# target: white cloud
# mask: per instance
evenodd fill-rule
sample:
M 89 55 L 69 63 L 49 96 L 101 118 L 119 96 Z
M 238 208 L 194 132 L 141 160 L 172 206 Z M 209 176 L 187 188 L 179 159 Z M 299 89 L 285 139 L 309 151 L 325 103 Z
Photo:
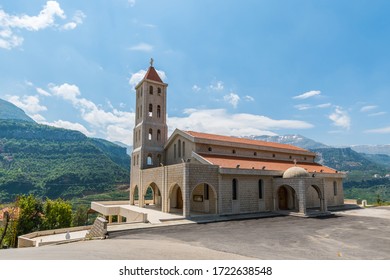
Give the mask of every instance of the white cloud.
M 275 133 L 269 130 L 288 129 L 304 129 L 313 128 L 312 124 L 303 121 L 291 120 L 274 120 L 264 116 L 249 114 L 228 114 L 225 109 L 187 109 L 183 112 L 187 115 L 184 117 L 172 117 L 168 118 L 170 133 L 176 128 L 187 130 L 199 131 L 240 137 L 254 135 L 276 135 Z
M 136 0 L 128 0 L 128 2 L 130 6 L 130 7 L 134 7 L 135 3 L 136 5 Z
M 209 88 L 214 91 L 222 91 L 224 89 L 224 85 L 222 81 L 217 81 L 213 82 L 213 83 L 209 85 Z
M 139 70 L 138 72 L 131 74 L 131 76 L 129 80 L 129 83 L 131 86 L 133 90 L 137 84 L 146 76 L 144 75 L 148 72 L 145 70 Z M 156 71 L 161 79 L 164 81 L 168 78 L 167 77 L 164 71 L 158 70 L 156 68 Z
M 132 143 L 132 129 L 133 131 L 135 113 L 122 111 L 116 109 L 111 105 L 109 110 L 105 110 L 96 105 L 95 103 L 87 99 L 81 97 L 81 93 L 78 86 L 65 83 L 61 85 L 56 85 L 50 84 L 49 89 L 52 94 L 65 100 L 70 102 L 74 108 L 78 109 L 83 120 L 91 126 L 93 130 L 103 135 L 103 138 L 120 141 L 129 145 Z M 81 127 L 79 127 L 80 132 Z
M 95 133 L 93 132 L 87 131 L 89 130 L 79 123 L 73 123 L 68 121 L 58 120 L 59 121 L 51 122 L 41 122 L 44 124 L 60 128 L 62 128 L 79 131 L 86 135 L 86 136 L 90 136 L 90 137 L 95 135 Z
M 244 100 L 248 102 L 252 102 L 256 100 L 251 96 L 247 95 L 244 97 Z
M 129 48 L 129 50 L 136 51 L 151 52 L 153 50 L 153 46 L 149 44 L 145 43 L 140 43 L 136 45 Z
M 372 113 L 368 115 L 368 116 L 372 117 L 385 115 L 388 113 L 386 112 L 381 111 L 383 112 Z
M 364 132 L 369 133 L 385 134 L 390 134 L 390 126 L 388 127 L 381 128 L 377 129 L 367 130 Z
M 360 112 L 368 112 L 373 110 L 379 107 L 375 105 L 369 105 L 367 106 L 363 106 L 360 110 Z
M 199 92 L 201 89 L 202 88 L 197 85 L 193 85 L 192 90 L 192 91 L 197 92 Z
M 303 111 L 301 110 L 306 110 L 318 108 L 322 109 L 324 108 L 328 108 L 332 106 L 332 104 L 330 103 L 326 103 L 317 105 L 304 104 L 300 104 L 293 106 L 297 109 Z
M 225 95 L 224 98 L 225 101 L 229 103 L 235 108 L 236 108 L 240 100 L 240 98 L 237 94 L 233 93 L 228 94 L 230 95 Z
M 297 96 L 294 96 L 293 99 L 306 99 L 311 97 L 320 95 L 321 93 L 321 91 L 309 91 Z
M 38 93 L 43 96 L 51 96 L 51 94 L 41 88 L 37 87 L 36 89 L 37 93 Z
M 48 110 L 46 106 L 40 105 L 40 101 L 38 96 L 23 96 L 22 98 L 18 96 L 12 96 L 6 95 L 6 100 L 12 103 L 16 106 L 20 108 L 25 111 L 28 115 L 32 117 L 34 115 L 40 112 Z
M 346 129 L 350 129 L 351 124 L 351 120 L 350 117 L 347 112 L 340 107 L 338 106 L 337 105 L 334 111 L 330 116 L 329 114 L 329 119 L 332 120 L 334 125 Z
M 22 36 L 14 34 L 15 29 L 31 31 L 37 31 L 51 27 L 57 27 L 56 21 L 57 17 L 63 20 L 66 18 L 65 12 L 61 9 L 60 4 L 56 1 L 47 1 L 37 16 L 30 16 L 25 14 L 19 15 L 13 15 L 7 14 L 4 10 L 0 10 L 0 47 L 6 49 L 11 49 L 22 45 L 24 39 Z M 73 22 L 76 26 L 70 23 L 64 25 L 68 29 L 74 29 L 77 25 L 82 23 L 82 18 L 86 16 L 81 11 L 77 11 L 73 18 Z
M 325 104 L 320 104 L 315 107 L 317 108 L 328 108 L 332 106 L 332 104 L 330 103 L 323 103 Z
M 34 114 L 29 116 L 35 121 L 39 123 L 44 121 L 46 120 L 45 117 L 41 116 L 43 115 L 38 114 Z

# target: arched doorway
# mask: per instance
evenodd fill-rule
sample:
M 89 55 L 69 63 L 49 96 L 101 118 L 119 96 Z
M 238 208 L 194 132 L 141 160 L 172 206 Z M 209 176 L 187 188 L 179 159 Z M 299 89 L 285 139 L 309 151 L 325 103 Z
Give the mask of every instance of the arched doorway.
M 209 184 L 205 183 L 200 183 L 194 187 L 191 193 L 190 200 L 190 215 L 217 214 L 217 197 L 216 192 L 213 186 Z
M 171 186 L 169 193 L 169 199 L 168 208 L 170 213 L 177 213 L 182 215 L 183 213 L 183 193 L 181 187 L 177 184 L 175 184 Z
M 306 190 L 306 208 L 311 210 L 323 212 L 327 212 L 327 207 L 323 190 L 317 185 L 309 185 L 307 189 Z
M 161 210 L 162 205 L 161 201 L 162 201 L 161 197 L 161 193 L 157 185 L 153 182 L 148 185 L 144 192 L 144 202 L 146 206 L 151 206 L 155 208 L 157 209 L 155 210 Z
M 287 185 L 283 185 L 278 188 L 277 193 L 278 209 L 281 210 L 297 210 L 297 201 L 296 194 L 295 190 L 291 187 Z
M 278 191 L 278 201 L 279 209 L 282 210 L 288 210 L 288 196 L 287 189 L 283 186 L 281 186 Z
M 177 200 L 176 207 L 178 209 L 183 209 L 183 200 L 182 195 L 181 188 L 177 188 L 177 192 L 176 196 Z

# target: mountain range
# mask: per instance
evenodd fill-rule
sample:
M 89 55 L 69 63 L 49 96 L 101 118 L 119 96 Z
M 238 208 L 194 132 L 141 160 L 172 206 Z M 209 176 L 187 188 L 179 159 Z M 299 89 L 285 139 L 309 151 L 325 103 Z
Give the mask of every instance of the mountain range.
M 111 191 L 120 188 L 128 188 L 130 159 L 124 148 L 103 139 L 89 138 L 80 132 L 38 124 L 31 119 L 20 109 L 5 101 L 1 100 L 0 127 L 0 203 L 14 200 L 17 195 L 32 193 L 40 197 L 56 198 L 61 197 L 65 199 Z

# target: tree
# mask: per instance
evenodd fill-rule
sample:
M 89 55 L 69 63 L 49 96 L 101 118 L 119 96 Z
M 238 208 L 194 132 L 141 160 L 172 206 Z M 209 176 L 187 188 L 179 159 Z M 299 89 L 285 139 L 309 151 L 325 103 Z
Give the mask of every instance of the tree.
M 66 228 L 71 226 L 72 220 L 72 211 L 71 204 L 65 201 L 60 198 L 55 200 L 47 199 L 44 205 L 44 218 L 43 225 L 44 229 L 51 229 Z
M 88 220 L 88 207 L 84 205 L 80 205 L 76 210 L 73 216 L 73 220 L 72 225 L 75 226 L 83 226 L 87 224 Z
M 17 236 L 18 236 L 35 231 L 39 230 L 41 228 L 42 222 L 43 205 L 41 201 L 33 195 L 31 194 L 27 196 L 23 195 L 18 197 L 16 201 L 16 207 L 19 207 L 20 211 L 18 219 L 17 228 Z
M 0 248 L 2 248 L 2 246 L 3 240 L 6 235 L 9 223 L 9 218 L 10 220 L 9 213 L 6 211 L 5 211 L 3 216 L 4 218 L 3 222 L 4 224 L 4 228 L 2 233 L 0 233 Z

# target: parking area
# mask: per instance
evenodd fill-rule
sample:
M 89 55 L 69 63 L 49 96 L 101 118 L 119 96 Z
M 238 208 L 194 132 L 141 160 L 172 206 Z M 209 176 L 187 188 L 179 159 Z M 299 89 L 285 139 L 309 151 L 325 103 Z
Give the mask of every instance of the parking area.
M 0 259 L 146 259 L 277 259 L 359 259 L 363 260 L 380 259 L 390 260 L 390 207 L 379 207 L 370 209 L 364 209 L 336 212 L 333 216 L 325 218 L 302 218 L 290 216 L 199 224 L 192 224 L 115 232 L 110 234 L 109 239 L 100 241 L 86 241 L 54 246 L 0 251 Z

